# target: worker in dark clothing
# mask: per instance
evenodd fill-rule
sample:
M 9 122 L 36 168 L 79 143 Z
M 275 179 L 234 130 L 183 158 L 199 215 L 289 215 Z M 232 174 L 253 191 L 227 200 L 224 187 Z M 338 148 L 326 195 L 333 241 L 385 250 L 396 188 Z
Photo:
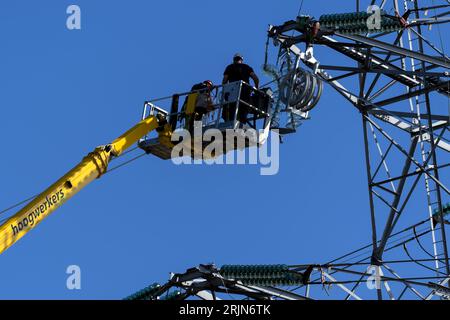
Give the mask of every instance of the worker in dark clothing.
M 252 67 L 244 63 L 244 57 L 240 54 L 236 54 L 233 59 L 233 64 L 230 65 L 225 69 L 222 84 L 230 83 L 238 81 L 243 81 L 250 85 L 250 78 L 253 80 L 254 84 L 257 89 L 259 88 L 259 79 L 255 73 Z M 234 115 L 236 110 L 236 104 L 232 103 L 224 106 L 222 114 L 222 118 L 226 121 L 230 121 L 234 119 Z M 241 123 L 245 123 L 246 122 L 248 111 L 249 113 L 248 107 L 241 105 L 239 107 L 238 118 Z M 250 104 L 250 97 L 251 91 L 248 86 L 244 85 L 241 92 L 241 100 L 242 100 Z

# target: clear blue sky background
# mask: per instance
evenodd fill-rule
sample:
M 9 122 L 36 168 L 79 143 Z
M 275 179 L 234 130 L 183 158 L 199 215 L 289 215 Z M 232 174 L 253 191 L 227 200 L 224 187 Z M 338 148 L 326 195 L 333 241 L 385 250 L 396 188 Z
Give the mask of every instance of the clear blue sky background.
M 311 120 L 281 146 L 280 173 L 271 177 L 260 176 L 258 166 L 177 166 L 150 156 L 94 182 L 0 257 L 0 298 L 119 299 L 155 281 L 165 282 L 171 272 L 181 272 L 200 263 L 213 262 L 217 264 L 321 263 L 369 242 L 370 225 L 360 115 L 334 91 L 326 86 L 326 91 Z M 139 120 L 143 102 L 148 99 L 188 90 L 192 84 L 207 78 L 219 83 L 223 70 L 236 51 L 244 53 L 247 61 L 261 74 L 267 25 L 295 18 L 299 7 L 299 0 L 269 1 L 85 1 L 20 1 L 0 2 L 0 110 L 2 141 L 0 196 L 0 208 L 4 208 L 42 190 L 67 171 L 96 146 L 109 142 Z M 305 1 L 302 12 L 318 16 L 322 13 L 354 11 L 354 1 L 341 1 L 327 9 L 331 1 Z M 82 31 L 66 30 L 66 7 L 74 2 L 82 9 Z M 82 272 L 82 291 L 66 290 L 66 267 L 72 264 L 80 265 Z

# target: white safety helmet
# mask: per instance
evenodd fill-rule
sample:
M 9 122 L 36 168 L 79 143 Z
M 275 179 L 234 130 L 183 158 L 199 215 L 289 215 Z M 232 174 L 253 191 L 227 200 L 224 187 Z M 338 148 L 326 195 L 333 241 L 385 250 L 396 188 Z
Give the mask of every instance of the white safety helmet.
M 236 53 L 233 58 L 233 62 L 234 61 L 244 60 L 244 58 L 242 54 L 238 53 Z

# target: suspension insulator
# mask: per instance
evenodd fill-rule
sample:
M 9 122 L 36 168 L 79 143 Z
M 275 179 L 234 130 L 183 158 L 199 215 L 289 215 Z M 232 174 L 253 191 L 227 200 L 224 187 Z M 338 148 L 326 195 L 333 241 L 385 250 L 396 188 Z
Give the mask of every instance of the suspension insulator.
M 367 21 L 372 17 L 372 13 L 363 12 L 359 12 L 339 14 L 330 14 L 322 15 L 319 20 L 322 27 L 330 29 L 343 34 L 361 34 L 377 32 L 391 32 L 403 29 L 403 27 L 399 20 L 389 16 L 387 14 L 383 9 L 380 13 L 381 16 L 380 29 L 370 30 L 367 25 Z
M 441 219 L 440 211 L 439 208 L 435 208 L 437 209 L 433 210 L 433 215 L 432 217 L 435 225 L 439 223 L 448 223 L 444 220 L 443 222 Z M 450 215 L 450 203 L 448 203 L 442 206 L 442 208 L 443 218 L 448 217 L 446 216 Z
M 448 204 L 443 205 L 443 212 L 444 216 L 449 215 L 450 213 L 450 203 L 446 203 Z M 440 213 L 439 209 L 435 209 L 433 213 L 433 216 L 437 217 L 441 214 Z
M 149 300 L 153 298 L 155 293 L 161 288 L 160 284 L 156 283 L 153 284 L 127 297 L 123 300 Z
M 240 281 L 247 285 L 270 286 L 283 286 L 298 285 L 303 283 L 303 275 L 298 273 L 291 272 L 288 266 L 284 265 L 225 265 L 220 270 L 220 274 L 226 278 Z

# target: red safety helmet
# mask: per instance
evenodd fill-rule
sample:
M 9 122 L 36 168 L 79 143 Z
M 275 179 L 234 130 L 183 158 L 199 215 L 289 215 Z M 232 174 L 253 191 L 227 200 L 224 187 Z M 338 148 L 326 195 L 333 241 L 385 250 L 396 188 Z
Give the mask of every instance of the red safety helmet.
M 205 80 L 203 83 L 206 85 L 210 87 L 213 87 L 213 82 L 210 80 Z

